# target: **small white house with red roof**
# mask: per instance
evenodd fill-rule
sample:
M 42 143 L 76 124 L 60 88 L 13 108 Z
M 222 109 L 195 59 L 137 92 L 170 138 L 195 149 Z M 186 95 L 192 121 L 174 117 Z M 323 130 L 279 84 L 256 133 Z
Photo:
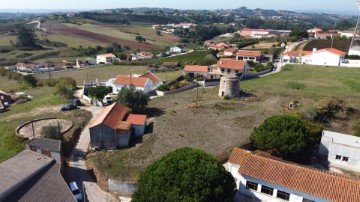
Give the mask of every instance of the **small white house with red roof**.
M 135 86 L 136 90 L 140 90 L 147 94 L 153 90 L 153 83 L 151 79 L 147 78 L 137 77 L 130 75 L 119 75 L 115 78 L 111 79 L 107 82 L 106 81 L 106 86 L 108 86 L 112 87 L 112 93 L 116 94 L 124 87 L 128 87 L 131 85 Z
M 112 64 L 115 60 L 116 62 L 116 57 L 115 55 L 111 53 L 106 53 L 108 54 L 97 55 L 96 59 L 96 63 L 99 64 Z
M 314 49 L 311 55 L 308 60 L 303 61 L 303 63 L 308 64 L 315 65 L 334 66 L 340 66 L 341 61 L 344 60 L 346 53 L 342 51 L 332 48 L 325 48 L 327 49 L 322 49 L 318 50 Z
M 208 77 L 209 69 L 209 67 L 208 66 L 192 65 L 186 65 L 183 70 L 183 75 L 189 74 L 192 78 L 193 77 L 197 75 L 200 75 L 206 78 Z
M 239 60 L 222 58 L 217 62 L 217 64 L 210 66 L 210 74 L 214 75 L 218 75 L 222 76 L 227 75 L 235 75 L 239 76 L 240 79 L 244 77 L 246 74 L 248 70 L 249 66 L 247 62 L 242 60 Z
M 152 82 L 152 89 L 156 89 L 161 85 L 163 84 L 163 81 L 154 74 L 152 72 L 148 72 L 140 76 L 140 78 L 147 78 L 151 80 Z
M 261 55 L 262 55 L 260 51 L 248 51 L 241 50 L 237 51 L 236 55 L 236 59 L 239 60 L 245 60 L 260 61 L 261 57 Z

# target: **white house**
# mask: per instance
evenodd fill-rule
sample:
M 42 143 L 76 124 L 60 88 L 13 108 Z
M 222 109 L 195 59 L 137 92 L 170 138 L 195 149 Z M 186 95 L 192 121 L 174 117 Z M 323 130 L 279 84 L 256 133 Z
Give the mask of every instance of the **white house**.
M 342 37 L 351 38 L 354 36 L 354 31 L 343 31 L 341 32 L 340 33 L 341 38 Z
M 359 181 L 338 175 L 295 164 L 269 158 L 261 156 L 239 148 L 234 148 L 229 160 L 224 166 L 234 177 L 238 191 L 234 201 L 256 201 L 279 202 L 289 201 L 294 202 L 328 202 L 332 201 L 341 202 L 355 202 L 360 201 L 360 185 Z
M 245 60 L 260 61 L 261 57 L 261 55 L 262 55 L 260 51 L 249 51 L 239 50 L 236 55 L 236 59 L 239 60 Z
M 161 85 L 163 84 L 163 81 L 154 74 L 150 72 L 149 72 L 145 73 L 146 74 L 140 76 L 140 78 L 147 78 L 151 80 L 152 82 L 152 89 L 156 89 Z
M 112 93 L 117 94 L 121 89 L 121 88 L 130 86 L 131 85 L 135 86 L 136 89 L 139 90 L 143 91 L 144 93 L 148 93 L 152 91 L 153 89 L 153 84 L 150 78 L 133 77 L 132 75 L 128 76 L 124 75 L 118 75 L 116 78 L 112 79 L 110 79 L 107 83 L 106 81 L 106 86 L 108 86 L 112 87 Z
M 170 50 L 171 53 L 181 53 L 185 52 L 185 51 L 184 47 L 180 46 L 173 46 L 175 47 L 171 47 Z
M 238 60 L 222 58 L 217 62 L 217 64 L 210 66 L 210 74 L 219 75 L 219 76 L 228 75 L 237 75 L 241 79 L 245 76 L 249 68 L 249 66 L 247 62 L 242 60 Z
M 332 48 L 325 48 L 327 49 L 322 49 L 318 50 L 314 49 L 312 53 L 310 58 L 307 60 L 306 60 L 302 62 L 306 64 L 316 65 L 335 66 L 339 66 L 342 60 L 344 60 L 345 56 L 346 53 L 342 51 Z
M 300 63 L 304 60 L 302 59 L 306 57 L 313 52 L 310 51 L 291 51 L 284 53 L 282 56 L 282 62 L 285 63 Z
M 199 75 L 203 76 L 203 77 L 208 79 L 209 69 L 209 67 L 208 66 L 192 65 L 186 65 L 183 70 L 183 75 L 189 74 L 192 78 L 193 77 L 197 75 Z
M 341 168 L 354 171 L 356 172 L 360 172 L 360 137 L 328 131 L 324 130 L 322 134 L 321 143 L 319 149 L 319 153 L 322 157 L 323 162 L 328 166 Z
M 111 64 L 116 60 L 116 56 L 114 54 L 110 53 L 107 54 L 97 55 L 96 60 L 96 64 Z
M 146 120 L 147 116 L 145 115 L 133 114 L 129 114 L 129 115 L 125 121 L 131 123 L 131 127 L 133 130 L 133 135 L 135 135 L 135 137 L 140 137 L 144 135 L 146 126 Z

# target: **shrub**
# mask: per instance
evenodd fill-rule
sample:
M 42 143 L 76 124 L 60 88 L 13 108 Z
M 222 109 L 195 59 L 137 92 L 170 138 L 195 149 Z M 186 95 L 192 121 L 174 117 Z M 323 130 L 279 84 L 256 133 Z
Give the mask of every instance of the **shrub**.
M 136 202 L 141 201 L 197 201 L 201 202 L 210 201 L 233 201 L 235 185 L 234 179 L 231 174 L 227 172 L 223 166 L 212 156 L 198 149 L 182 148 L 168 154 L 164 157 L 148 166 L 146 170 L 140 175 L 138 182 L 138 188 L 133 195 L 132 201 Z
M 281 155 L 286 156 L 294 156 L 301 153 L 309 150 L 312 145 L 313 141 L 308 130 L 301 119 L 297 118 L 293 116 L 285 115 L 278 116 L 274 116 L 265 120 L 258 128 L 255 128 L 250 138 L 251 141 L 257 148 L 265 150 L 272 150 Z
M 61 129 L 61 127 L 59 126 L 53 126 L 49 125 L 51 126 L 44 126 L 41 131 L 41 136 L 44 138 L 46 138 L 58 140 L 62 140 L 63 138 L 63 137 L 60 131 Z
M 285 65 L 287 66 L 283 67 L 283 70 L 286 71 L 290 71 L 294 68 L 291 66 Z
M 74 79 L 66 77 L 65 77 L 58 79 L 58 82 L 55 87 L 56 87 L 56 93 L 57 93 L 64 97 L 68 99 L 72 98 L 74 93 L 76 89 L 76 81 Z
M 305 85 L 301 83 L 295 82 L 288 82 L 287 87 L 291 88 L 292 89 L 299 89 L 300 90 L 305 88 Z
M 27 75 L 23 77 L 23 80 L 32 87 L 33 87 L 33 88 L 37 86 L 38 81 L 34 76 L 30 75 Z

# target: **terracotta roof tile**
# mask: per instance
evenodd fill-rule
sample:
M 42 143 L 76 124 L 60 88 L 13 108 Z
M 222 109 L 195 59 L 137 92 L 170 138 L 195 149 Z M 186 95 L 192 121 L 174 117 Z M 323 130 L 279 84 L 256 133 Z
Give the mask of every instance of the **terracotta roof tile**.
M 189 72 L 207 72 L 209 71 L 209 67 L 207 66 L 191 65 L 187 65 L 184 67 L 184 71 Z
M 127 119 L 126 121 L 132 124 L 139 125 L 144 125 L 145 122 L 147 117 L 146 115 L 132 114 L 130 114 Z
M 241 60 L 232 60 L 223 58 L 221 59 L 220 59 L 216 65 L 217 66 L 221 68 L 233 69 L 238 70 L 243 70 L 245 67 L 246 62 Z
M 261 56 L 261 52 L 259 51 L 247 51 L 239 50 L 237 53 L 238 56 L 246 56 L 259 57 Z
M 244 150 L 235 147 L 230 157 L 230 162 L 240 165 L 239 172 L 240 174 L 256 178 L 268 182 L 299 191 L 335 202 L 355 202 L 360 201 L 360 181 L 338 175 L 291 163 L 270 159 L 250 153 L 248 153 Z
M 154 84 L 155 84 L 161 81 L 157 76 L 150 72 L 147 72 L 147 73 L 139 77 L 142 78 L 146 78 L 150 79 L 153 83 Z
M 118 103 L 115 103 L 111 105 L 104 108 L 100 113 L 96 119 L 91 123 L 89 128 L 95 127 L 96 126 L 100 124 L 104 124 L 111 128 L 116 129 L 118 129 L 126 114 L 128 113 L 129 109 L 125 106 Z
M 333 48 L 328 48 L 324 49 L 317 50 L 319 51 L 327 51 L 335 54 L 338 55 L 342 56 L 346 54 L 346 53 L 337 49 Z
M 149 79 L 147 78 L 133 77 L 122 75 L 118 75 L 114 82 L 114 84 L 121 85 L 133 85 L 137 87 L 144 87 L 146 83 Z
M 312 51 L 290 51 L 285 53 L 284 52 L 283 56 L 287 56 L 296 57 L 304 55 L 307 55 L 312 53 Z
M 224 52 L 233 53 L 233 54 L 237 52 L 237 50 L 235 49 L 230 48 L 225 50 L 224 51 Z

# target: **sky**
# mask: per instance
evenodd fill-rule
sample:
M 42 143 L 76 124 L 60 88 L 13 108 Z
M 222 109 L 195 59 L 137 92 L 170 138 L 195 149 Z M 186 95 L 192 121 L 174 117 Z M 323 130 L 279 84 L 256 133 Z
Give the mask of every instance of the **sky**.
M 1 10 L 10 8 L 13 9 L 95 9 L 118 8 L 147 7 L 161 7 L 181 9 L 219 9 L 238 8 L 244 6 L 252 9 L 257 8 L 267 9 L 299 11 L 310 10 L 342 11 L 348 11 L 353 13 L 358 11 L 355 0 L 220 0 L 222 1 L 216 0 L 2 0 L 0 7 Z

